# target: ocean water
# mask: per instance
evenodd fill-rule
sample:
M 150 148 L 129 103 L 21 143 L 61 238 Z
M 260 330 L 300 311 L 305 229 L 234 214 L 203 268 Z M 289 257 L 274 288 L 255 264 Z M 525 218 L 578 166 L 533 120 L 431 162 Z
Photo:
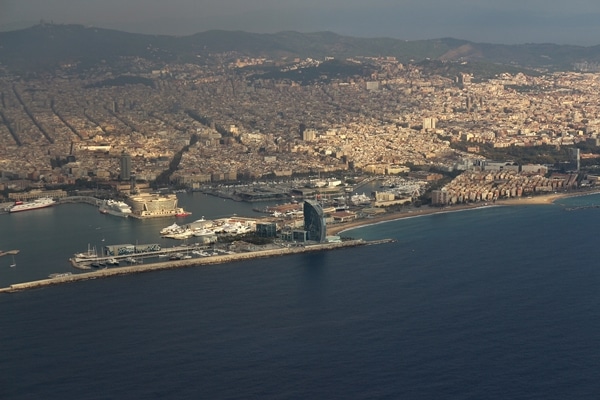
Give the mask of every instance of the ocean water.
M 564 199 L 556 205 L 496 207 L 418 217 L 364 227 L 345 233 L 353 237 L 398 239 L 395 243 L 327 252 L 94 280 L 0 296 L 0 399 L 125 398 L 294 399 L 595 399 L 600 391 L 600 290 L 599 248 L 595 238 L 600 215 L 600 208 L 569 208 L 600 204 L 600 195 Z M 61 269 L 69 254 L 105 236 L 95 231 L 110 230 L 113 238 L 125 242 L 128 230 L 146 242 L 155 242 L 155 229 L 171 222 L 108 220 L 82 205 L 61 206 L 35 218 L 31 215 L 8 223 L 10 216 L 0 216 L 1 248 L 20 247 L 17 269 L 31 268 L 38 274 Z M 222 203 L 195 195 L 185 199 L 201 211 L 209 201 L 214 214 L 226 207 L 246 207 L 237 213 L 251 212 L 249 205 Z M 7 233 L 6 226 L 27 233 L 31 243 L 8 242 L 16 234 Z M 54 214 L 68 211 L 80 215 L 57 228 Z M 1 266 L 0 274 L 11 274 L 13 269 Z M 29 249 L 43 248 L 34 258 Z

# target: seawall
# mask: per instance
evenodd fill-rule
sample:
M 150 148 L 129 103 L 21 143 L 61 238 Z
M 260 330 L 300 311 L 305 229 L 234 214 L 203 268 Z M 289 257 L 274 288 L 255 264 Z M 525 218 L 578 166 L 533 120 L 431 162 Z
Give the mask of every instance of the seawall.
M 365 241 L 361 239 L 334 243 L 319 244 L 294 247 L 284 247 L 276 249 L 262 250 L 240 253 L 219 255 L 207 257 L 183 260 L 167 261 L 147 264 L 110 268 L 94 271 L 28 282 L 13 284 L 5 288 L 0 288 L 0 293 L 8 293 L 54 285 L 108 277 L 153 271 L 180 268 L 219 264 L 254 259 L 260 258 L 277 257 L 294 254 L 332 250 L 343 248 L 388 243 L 393 242 L 393 239 L 386 239 L 374 241 Z

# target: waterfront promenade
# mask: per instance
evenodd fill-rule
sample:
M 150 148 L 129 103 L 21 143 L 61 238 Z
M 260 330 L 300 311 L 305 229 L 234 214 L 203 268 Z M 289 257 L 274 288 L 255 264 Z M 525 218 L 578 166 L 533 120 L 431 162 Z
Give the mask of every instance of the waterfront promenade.
M 394 240 L 386 239 L 374 241 L 367 241 L 359 239 L 333 243 L 314 244 L 310 245 L 285 247 L 247 252 L 218 255 L 206 257 L 182 260 L 172 260 L 148 264 L 109 268 L 90 272 L 68 275 L 63 275 L 52 278 L 28 282 L 12 284 L 8 287 L 0 288 L 0 293 L 8 293 L 54 285 L 107 277 L 153 271 L 209 265 L 219 264 L 260 258 L 275 257 L 311 252 L 325 251 L 343 248 L 388 243 Z

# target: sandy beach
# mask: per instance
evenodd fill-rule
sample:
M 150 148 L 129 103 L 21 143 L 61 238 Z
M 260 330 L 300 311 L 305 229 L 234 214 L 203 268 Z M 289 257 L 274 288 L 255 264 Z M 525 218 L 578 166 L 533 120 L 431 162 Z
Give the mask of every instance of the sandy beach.
M 406 218 L 427 215 L 444 212 L 448 212 L 466 210 L 492 206 L 506 206 L 537 205 L 552 204 L 558 199 L 570 197 L 590 195 L 600 193 L 600 189 L 586 191 L 554 193 L 509 199 L 498 200 L 494 202 L 481 202 L 469 204 L 464 204 L 441 207 L 424 206 L 419 208 L 414 208 L 408 211 L 400 212 L 387 212 L 380 215 L 376 215 L 371 218 L 366 218 L 327 226 L 327 235 L 332 236 L 338 235 L 344 231 L 363 226 Z

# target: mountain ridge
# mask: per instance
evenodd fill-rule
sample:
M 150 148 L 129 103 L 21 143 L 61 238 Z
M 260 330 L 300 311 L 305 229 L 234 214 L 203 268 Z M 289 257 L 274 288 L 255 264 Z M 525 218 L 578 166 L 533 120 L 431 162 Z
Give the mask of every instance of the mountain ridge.
M 276 33 L 253 33 L 241 31 L 209 30 L 185 36 L 153 35 L 126 32 L 112 29 L 71 25 L 41 23 L 21 30 L 0 32 L 0 63 L 14 73 L 56 68 L 65 63 L 76 63 L 83 69 L 105 62 L 110 62 L 125 58 L 138 57 L 157 63 L 187 62 L 208 63 L 217 54 L 234 56 L 261 57 L 275 59 L 300 57 L 323 58 L 328 56 L 338 58 L 391 56 L 404 63 L 417 62 L 430 59 L 442 61 L 473 61 L 535 69 L 556 70 L 572 70 L 583 65 L 594 67 L 600 66 L 600 45 L 592 46 L 560 45 L 549 43 L 531 43 L 512 45 L 481 43 L 446 37 L 446 38 L 410 41 L 385 37 L 375 38 L 364 38 L 340 35 L 330 31 L 304 33 L 293 31 L 283 31 Z

